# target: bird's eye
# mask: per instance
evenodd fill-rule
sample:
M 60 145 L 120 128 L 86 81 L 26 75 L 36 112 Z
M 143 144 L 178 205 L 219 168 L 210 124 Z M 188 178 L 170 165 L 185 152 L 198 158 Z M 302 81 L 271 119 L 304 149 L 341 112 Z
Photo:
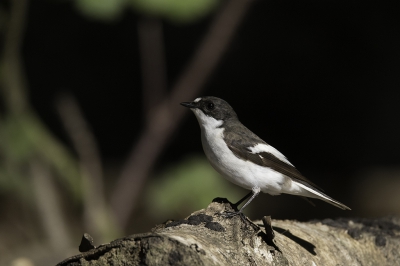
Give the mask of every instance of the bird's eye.
M 208 111 L 209 110 L 213 110 L 214 108 L 214 104 L 212 103 L 208 103 L 207 106 Z

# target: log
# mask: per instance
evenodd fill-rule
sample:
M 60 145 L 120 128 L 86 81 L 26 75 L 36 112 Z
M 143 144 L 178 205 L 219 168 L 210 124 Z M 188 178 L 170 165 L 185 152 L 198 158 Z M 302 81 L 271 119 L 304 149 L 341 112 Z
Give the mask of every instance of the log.
M 168 221 L 153 228 L 151 232 L 128 236 L 97 247 L 92 246 L 90 237 L 86 233 L 86 238 L 89 244 L 81 244 L 81 249 L 86 246 L 89 250 L 60 262 L 58 266 L 99 265 L 273 265 L 277 266 L 286 265 L 322 265 L 326 266 L 349 265 L 400 265 L 400 217 L 391 217 L 376 219 L 342 219 L 303 222 L 284 220 L 272 220 L 272 228 L 270 217 L 263 217 L 262 221 L 251 222 L 248 218 L 243 216 L 226 217 L 221 214 L 227 211 L 234 211 L 234 206 L 225 199 L 217 198 L 205 209 L 194 212 L 184 220 Z

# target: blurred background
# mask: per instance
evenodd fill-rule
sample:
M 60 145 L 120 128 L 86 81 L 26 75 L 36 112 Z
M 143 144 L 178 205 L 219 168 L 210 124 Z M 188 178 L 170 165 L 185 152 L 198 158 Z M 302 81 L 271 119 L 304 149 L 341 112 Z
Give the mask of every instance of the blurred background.
M 255 133 L 282 152 L 304 175 L 323 188 L 327 194 L 351 207 L 353 211 L 343 211 L 318 200 L 315 208 L 296 197 L 260 195 L 245 212 L 250 218 L 257 219 L 269 214 L 274 219 L 305 220 L 344 217 L 379 217 L 400 214 L 400 89 L 400 3 L 352 1 L 198 0 L 34 0 L 2 0 L 0 7 L 0 265 L 52 265 L 77 253 L 82 234 L 86 232 L 93 236 L 95 246 L 129 234 L 145 232 L 168 219 L 182 219 L 192 212 L 205 207 L 216 197 L 225 197 L 234 203 L 248 192 L 220 178 L 209 165 L 202 151 L 199 126 L 193 114 L 178 104 L 203 95 L 212 95 L 225 99 L 233 106 L 242 122 Z

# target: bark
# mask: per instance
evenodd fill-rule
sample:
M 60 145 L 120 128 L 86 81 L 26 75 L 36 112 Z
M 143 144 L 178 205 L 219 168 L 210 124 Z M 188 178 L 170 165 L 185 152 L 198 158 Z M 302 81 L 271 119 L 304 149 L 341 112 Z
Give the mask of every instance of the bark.
M 285 265 L 399 265 L 400 259 L 400 218 L 362 219 L 344 219 L 303 222 L 283 220 L 272 220 L 272 230 L 268 223 L 269 219 L 264 217 L 263 222 L 259 221 L 254 222 L 257 226 L 239 216 L 228 218 L 220 215 L 225 211 L 232 211 L 232 205 L 224 199 L 215 199 L 207 208 L 196 212 L 192 214 L 184 220 L 167 222 L 157 226 L 151 232 L 129 236 L 95 248 L 90 243 L 86 244 L 90 250 L 59 263 L 60 266 L 95 265 L 274 265 L 278 266 Z

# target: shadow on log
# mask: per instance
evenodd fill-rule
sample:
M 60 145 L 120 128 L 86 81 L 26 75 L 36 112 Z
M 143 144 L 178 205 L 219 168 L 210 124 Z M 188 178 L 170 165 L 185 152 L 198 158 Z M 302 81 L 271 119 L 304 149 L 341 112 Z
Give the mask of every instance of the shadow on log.
M 86 245 L 90 249 L 83 253 L 67 259 L 57 265 L 59 266 L 98 265 L 278 265 L 378 265 L 399 265 L 400 257 L 400 218 L 385 218 L 373 220 L 363 219 L 342 219 L 304 222 L 273 220 L 271 226 L 269 217 L 264 217 L 262 222 L 243 221 L 240 217 L 226 218 L 220 214 L 226 211 L 233 211 L 231 203 L 224 199 L 215 199 L 207 208 L 194 213 L 184 220 L 170 221 L 155 227 L 152 232 L 128 236 L 97 247 Z M 83 241 L 92 241 L 86 233 Z

